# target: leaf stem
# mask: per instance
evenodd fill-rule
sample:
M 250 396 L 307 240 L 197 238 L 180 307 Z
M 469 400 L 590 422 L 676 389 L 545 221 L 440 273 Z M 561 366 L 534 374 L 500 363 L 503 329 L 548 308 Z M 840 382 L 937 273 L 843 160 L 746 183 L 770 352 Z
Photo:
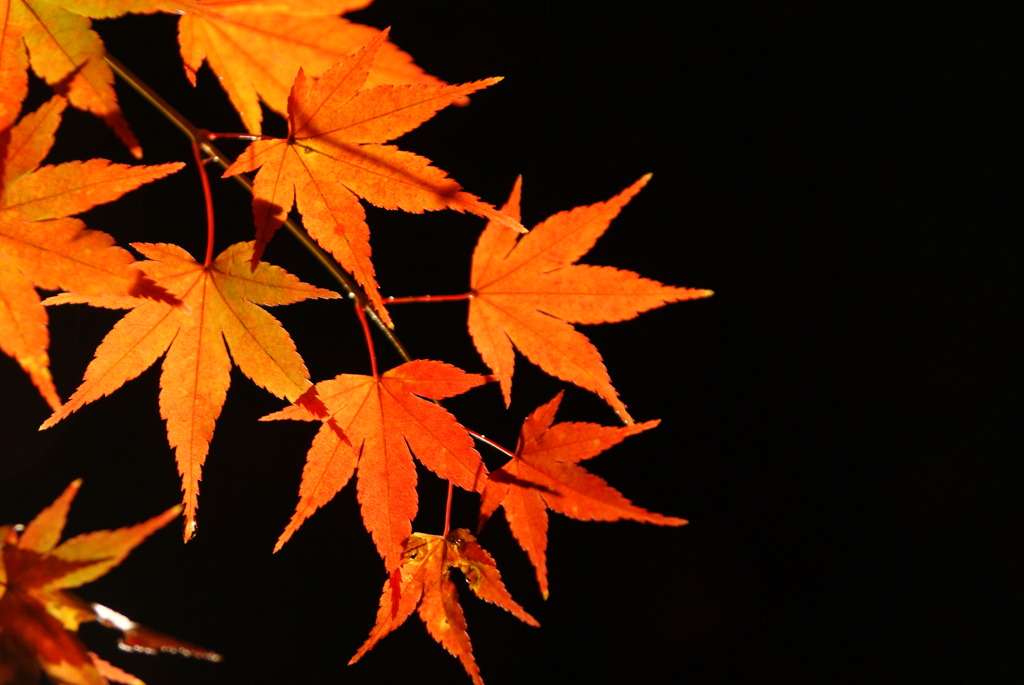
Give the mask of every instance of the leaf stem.
M 454 488 L 452 481 L 448 481 L 447 499 L 445 513 L 445 519 L 442 537 L 447 537 L 450 530 L 450 522 Z
M 199 143 L 193 139 L 192 144 L 193 155 L 199 172 L 204 195 L 207 224 L 207 240 L 205 257 L 204 262 L 204 269 L 208 269 L 213 261 L 214 241 L 215 234 L 214 211 L 211 190 L 208 175 L 205 168 L 205 162 L 202 158 Z
M 374 346 L 366 315 L 366 307 L 357 301 L 355 304 L 355 310 L 363 330 L 371 365 L 372 376 L 375 380 L 379 378 L 378 370 Z

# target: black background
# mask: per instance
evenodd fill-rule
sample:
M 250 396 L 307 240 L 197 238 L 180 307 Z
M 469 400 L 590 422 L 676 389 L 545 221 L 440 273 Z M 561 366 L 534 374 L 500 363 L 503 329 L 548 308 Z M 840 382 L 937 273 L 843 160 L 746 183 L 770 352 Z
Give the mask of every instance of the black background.
M 530 567 L 499 516 L 482 535 L 513 594 L 544 626 L 534 630 L 462 590 L 474 650 L 486 682 L 858 683 L 978 677 L 1015 648 L 997 618 L 1020 599 L 1018 536 L 992 543 L 994 529 L 1012 517 L 1010 487 L 1019 455 L 1003 445 L 1012 373 L 999 298 L 1010 291 L 1010 224 L 999 209 L 1007 194 L 1004 107 L 1012 92 L 995 18 L 967 11 L 838 9 L 797 2 L 724 6 L 687 3 L 380 3 L 350 18 L 383 28 L 426 69 L 451 82 L 505 75 L 464 109 L 448 109 L 398 143 L 431 159 L 483 200 L 501 204 L 517 174 L 524 174 L 523 221 L 529 226 L 560 210 L 607 199 L 648 171 L 655 175 L 583 262 L 624 267 L 667 283 L 715 289 L 713 299 L 670 306 L 616 326 L 583 327 L 604 355 L 616 386 L 637 419 L 662 418 L 663 424 L 594 460 L 590 467 L 642 507 L 692 520 L 686 528 L 576 522 L 553 515 L 549 551 L 551 599 L 541 601 Z M 469 681 L 458 662 L 434 643 L 415 617 L 351 668 L 345 665 L 373 624 L 383 573 L 348 486 L 275 556 L 269 552 L 293 508 L 312 425 L 253 421 L 282 405 L 236 372 L 203 475 L 197 538 L 183 547 L 175 525 L 153 536 L 120 567 L 80 592 L 155 628 L 223 652 L 223 664 L 119 654 L 108 631 L 82 629 L 92 648 L 151 683 Z M 43 434 L 35 432 L 49 412 L 12 360 L 0 360 L 0 521 L 26 521 L 77 476 L 86 482 L 71 512 L 67 534 L 131 524 L 178 502 L 180 484 L 156 405 L 157 367 Z M 480 219 L 449 213 L 415 216 L 369 209 L 375 261 L 384 294 L 463 293 Z M 241 127 L 208 70 L 194 92 L 183 81 L 172 17 L 156 16 L 97 23 L 111 50 L 202 127 L 233 132 Z M 200 257 L 205 243 L 202 199 L 193 167 L 84 217 L 120 241 L 174 241 Z M 369 371 L 365 348 L 348 308 L 336 302 L 313 302 L 273 309 L 294 337 L 315 379 Z M 467 425 L 513 447 L 521 418 L 562 386 L 520 358 L 511 410 L 504 413 L 494 386 L 445 403 Z M 484 371 L 465 331 L 464 303 L 394 308 L 399 334 L 414 354 Z M 64 398 L 73 391 L 100 338 L 120 314 L 68 306 L 51 311 L 53 374 Z M 187 141 L 122 84 L 119 97 L 151 163 L 190 158 Z M 69 111 L 51 161 L 94 156 L 130 161 L 105 129 L 86 115 Z M 230 181 L 214 181 L 219 249 L 251 235 L 248 197 Z M 266 257 L 318 286 L 333 287 L 325 274 L 282 233 Z M 443 522 L 444 486 L 421 470 L 420 531 L 438 533 Z M 569 388 L 560 418 L 613 423 L 611 410 L 583 391 Z M 477 503 L 465 493 L 455 501 L 454 524 L 474 527 Z M 384 367 L 397 360 L 378 343 Z

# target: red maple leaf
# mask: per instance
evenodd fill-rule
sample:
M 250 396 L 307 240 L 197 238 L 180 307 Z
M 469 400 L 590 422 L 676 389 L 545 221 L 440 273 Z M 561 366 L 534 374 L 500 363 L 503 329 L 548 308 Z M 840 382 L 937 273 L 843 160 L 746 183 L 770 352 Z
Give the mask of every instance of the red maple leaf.
M 102 159 L 39 166 L 52 147 L 66 101 L 56 96 L 11 129 L 0 133 L 0 332 L 0 349 L 17 360 L 54 411 L 61 405 L 49 371 L 48 319 L 35 287 L 51 290 L 61 289 L 85 295 L 130 295 L 153 298 L 172 304 L 179 302 L 138 269 L 130 252 L 117 246 L 107 233 L 86 229 L 84 222 L 70 216 L 117 199 L 129 191 L 181 169 L 181 162 L 151 166 L 114 164 Z
M 473 253 L 468 328 L 477 349 L 499 380 L 506 404 L 510 403 L 514 361 L 513 346 L 548 373 L 600 395 L 627 423 L 632 420 L 611 381 L 598 349 L 571 324 L 594 324 L 623 321 L 670 302 L 707 297 L 713 293 L 709 290 L 668 286 L 631 272 L 610 267 L 575 264 L 594 244 L 618 213 L 649 180 L 648 174 L 608 201 L 564 211 L 551 216 L 521 237 L 490 221 Z M 519 220 L 520 178 L 502 211 Z
M 70 505 L 81 484 L 81 480 L 73 482 L 55 502 L 41 511 L 18 535 L 19 526 L 0 526 L 0 683 L 23 683 L 37 681 L 40 668 L 53 682 L 89 685 L 103 685 L 108 679 L 128 683 L 142 682 L 90 653 L 76 634 L 81 623 L 95 621 L 122 632 L 121 645 L 126 649 L 151 653 L 166 651 L 218 661 L 218 654 L 145 628 L 107 607 L 85 602 L 67 590 L 95 580 L 123 561 L 138 544 L 180 514 L 180 504 L 136 526 L 81 534 L 58 545 Z
M 132 244 L 135 248 L 151 259 L 138 264 L 152 279 L 180 298 L 184 306 L 125 297 L 59 295 L 49 299 L 48 304 L 85 303 L 101 307 L 131 309 L 102 340 L 78 390 L 41 427 L 48 428 L 86 404 L 109 394 L 150 367 L 166 351 L 161 375 L 159 400 L 161 416 L 166 420 L 169 443 L 175 450 L 184 493 L 186 541 L 194 535 L 201 472 L 229 385 L 232 360 L 248 378 L 278 397 L 314 403 L 314 396 L 302 394 L 311 386 L 307 370 L 288 333 L 276 319 L 258 305 L 283 305 L 314 298 L 338 298 L 339 294 L 309 285 L 278 267 L 262 262 L 255 271 L 250 269 L 252 242 L 232 244 L 206 268 L 180 247 L 168 244 Z
M 552 424 L 562 397 L 561 391 L 555 398 L 535 410 L 524 422 L 514 458 L 490 475 L 482 493 L 480 526 L 501 506 L 513 534 L 534 565 L 542 595 L 548 597 L 546 555 L 548 518 L 548 509 L 579 520 L 611 521 L 625 519 L 661 525 L 681 526 L 686 520 L 650 512 L 635 505 L 599 477 L 586 471 L 578 463 L 602 453 L 626 438 L 659 425 L 657 420 L 617 427 L 578 422 Z
M 402 544 L 411 532 L 418 505 L 414 456 L 435 474 L 462 488 L 476 492 L 485 481 L 487 472 L 469 434 L 448 411 L 431 401 L 454 396 L 487 382 L 486 376 L 469 373 L 441 361 L 415 360 L 391 369 L 377 377 L 345 373 L 315 386 L 319 400 L 327 406 L 328 416 L 322 417 L 297 404 L 264 417 L 260 420 L 324 420 L 309 450 L 300 488 L 300 499 L 295 512 L 275 546 L 277 552 L 310 515 L 333 498 L 358 470 L 357 493 L 364 522 L 389 572 L 398 566 L 402 555 Z
M 462 572 L 471 591 L 484 600 L 502 607 L 527 624 L 536 627 L 540 624 L 514 601 L 502 582 L 494 560 L 466 529 L 457 529 L 444 536 L 414 533 L 406 540 L 400 565 L 392 571 L 384 586 L 376 622 L 368 638 L 348 663 L 355 664 L 387 634 L 400 627 L 416 608 L 430 635 L 448 651 L 459 659 L 476 685 L 484 685 L 473 655 L 466 622 L 451 575 L 452 568 Z
M 263 249 L 295 203 L 308 233 L 356 278 L 383 319 L 391 325 L 380 296 L 370 255 L 369 231 L 360 197 L 379 207 L 416 212 L 446 208 L 485 216 L 497 223 L 521 229 L 519 224 L 467 192 L 424 158 L 385 143 L 413 129 L 456 100 L 499 81 L 495 78 L 458 85 L 381 85 L 362 91 L 374 57 L 387 34 L 383 32 L 365 47 L 314 80 L 300 70 L 288 101 L 288 137 L 255 140 L 225 172 L 225 176 L 256 170 L 253 205 L 256 230 L 255 262 L 260 259 Z

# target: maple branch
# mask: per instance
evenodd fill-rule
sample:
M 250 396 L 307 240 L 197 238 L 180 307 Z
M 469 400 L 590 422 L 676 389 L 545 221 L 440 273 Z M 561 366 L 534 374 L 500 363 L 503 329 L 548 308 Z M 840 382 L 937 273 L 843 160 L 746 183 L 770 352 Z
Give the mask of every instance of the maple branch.
M 512 452 L 500 445 L 483 435 L 471 430 L 467 429 L 467 432 L 474 438 L 504 453 L 509 457 L 514 459 L 517 456 Z
M 473 298 L 473 293 L 471 292 L 461 294 L 445 295 L 431 295 L 398 297 L 388 297 L 382 299 L 388 304 L 400 304 L 413 303 L 436 302 L 463 301 Z
M 212 138 L 229 138 L 228 134 L 211 134 L 193 124 L 153 89 L 109 52 L 105 51 L 104 58 L 116 74 L 139 94 L 167 119 L 177 127 L 210 159 L 226 170 L 234 161 L 225 155 L 212 143 Z M 385 325 L 373 310 L 362 288 L 329 257 L 308 235 L 303 229 L 286 216 L 283 225 L 291 234 L 330 274 L 374 322 L 405 362 L 412 358 L 392 330 Z M 253 195 L 252 183 L 244 174 L 237 174 L 232 177 Z

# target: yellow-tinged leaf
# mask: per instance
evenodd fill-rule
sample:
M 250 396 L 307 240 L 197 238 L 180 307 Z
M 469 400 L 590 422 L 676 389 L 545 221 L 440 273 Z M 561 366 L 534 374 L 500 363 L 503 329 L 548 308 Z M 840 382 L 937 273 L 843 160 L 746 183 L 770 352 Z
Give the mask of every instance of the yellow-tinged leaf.
M 66 489 L 52 504 L 45 508 L 26 526 L 19 539 L 19 546 L 24 549 L 28 549 L 41 554 L 48 552 L 54 548 L 59 540 L 62 533 L 70 506 L 82 483 L 81 479 L 76 479 Z
M 134 244 L 135 248 L 151 259 L 138 264 L 149 277 L 180 299 L 184 306 L 142 299 L 79 296 L 52 299 L 60 303 L 83 302 L 100 306 L 131 309 L 103 339 L 79 389 L 41 426 L 46 429 L 86 404 L 109 394 L 150 367 L 161 355 L 166 354 L 161 375 L 159 401 L 161 416 L 166 420 L 169 442 L 175 451 L 184 494 L 186 540 L 193 536 L 201 472 L 229 385 L 231 359 L 246 376 L 276 396 L 297 401 L 310 386 L 308 372 L 291 339 L 280 323 L 260 306 L 289 304 L 312 298 L 338 298 L 339 294 L 306 284 L 280 268 L 263 262 L 254 271 L 250 267 L 252 243 L 238 243 L 227 248 L 206 269 L 178 246 L 166 244 Z
M 61 405 L 49 371 L 47 317 L 35 288 L 60 289 L 86 295 L 134 295 L 176 303 L 176 299 L 137 269 L 132 254 L 117 246 L 108 234 L 85 228 L 84 222 L 69 216 L 115 200 L 142 185 L 177 171 L 184 165 L 176 163 L 149 166 L 113 164 L 103 159 L 69 162 L 54 166 L 39 166 L 49 152 L 65 106 L 65 99 L 56 96 L 0 136 L 3 160 L 0 182 L 0 350 L 17 360 L 53 410 Z
M 181 505 L 175 505 L 161 514 L 134 526 L 113 530 L 97 531 L 80 535 L 65 541 L 51 551 L 50 555 L 56 559 L 82 565 L 78 568 L 47 584 L 46 589 L 59 590 L 77 587 L 105 575 L 109 570 L 123 561 L 133 549 L 147 537 L 180 515 L 182 510 Z
M 63 589 L 77 586 L 103 575 L 120 562 L 144 539 L 181 513 L 180 504 L 136 526 L 84 534 L 58 544 L 70 504 L 81 483 L 75 480 L 55 502 L 38 514 L 19 536 L 13 526 L 0 526 L 0 683 L 35 682 L 41 670 L 54 682 L 78 685 L 106 685 L 108 678 L 121 683 L 142 683 L 138 679 L 109 664 L 87 650 L 75 633 L 83 622 L 95 621 L 120 630 L 126 645 L 146 644 L 156 651 L 174 651 L 212 660 L 219 660 L 219 655 L 151 631 L 100 605 L 87 603 Z
M 103 58 L 105 50 L 101 38 L 92 30 L 90 18 L 77 12 L 90 3 L 58 0 L 0 0 L 0 75 L 4 76 L 2 91 L 11 91 L 0 96 L 0 127 L 10 123 L 18 113 L 15 107 L 25 95 L 27 83 L 26 69 L 30 64 L 34 72 L 70 101 L 75 108 L 90 112 L 103 120 L 137 158 L 141 158 L 142 150 L 122 115 L 113 86 L 113 72 Z M 127 0 L 119 3 L 106 2 L 107 10 L 102 16 L 117 16 L 130 11 L 149 11 L 142 8 L 153 3 Z

